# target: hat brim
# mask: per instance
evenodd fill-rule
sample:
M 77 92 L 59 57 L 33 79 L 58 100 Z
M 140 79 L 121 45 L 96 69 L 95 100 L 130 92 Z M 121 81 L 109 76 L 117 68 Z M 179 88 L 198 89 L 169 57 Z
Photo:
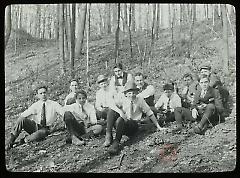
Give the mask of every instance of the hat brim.
M 130 89 L 124 90 L 124 93 L 126 93 L 130 91 L 139 91 L 139 89 L 137 88 L 132 88 L 134 89 Z
M 107 81 L 107 78 L 103 78 L 105 79 L 102 79 L 96 82 L 98 83 L 98 84 L 104 81 Z

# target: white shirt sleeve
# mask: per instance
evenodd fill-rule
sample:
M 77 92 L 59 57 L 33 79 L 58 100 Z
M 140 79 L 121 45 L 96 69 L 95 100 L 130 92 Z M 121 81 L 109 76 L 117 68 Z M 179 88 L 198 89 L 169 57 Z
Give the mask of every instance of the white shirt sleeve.
M 21 114 L 21 117 L 27 117 L 31 115 L 37 115 L 37 108 L 35 108 L 39 105 L 36 103 L 33 104 L 26 110 Z
M 97 123 L 96 112 L 96 111 L 93 105 L 89 104 L 88 107 L 88 113 L 89 111 L 88 116 L 91 124 L 96 124 Z
M 97 110 L 101 110 L 101 98 L 100 91 L 99 89 L 96 93 L 96 99 L 95 106 Z
M 146 86 L 148 87 L 136 96 L 143 98 L 148 98 L 150 96 L 155 94 L 155 90 L 153 86 L 152 85 L 148 85 L 150 86 Z
M 164 95 L 162 94 L 159 99 L 155 105 L 155 106 L 157 109 L 163 106 L 164 102 L 163 103 Z
M 62 116 L 64 116 L 64 109 L 63 108 L 59 103 L 55 102 L 54 101 L 54 105 L 56 112 Z

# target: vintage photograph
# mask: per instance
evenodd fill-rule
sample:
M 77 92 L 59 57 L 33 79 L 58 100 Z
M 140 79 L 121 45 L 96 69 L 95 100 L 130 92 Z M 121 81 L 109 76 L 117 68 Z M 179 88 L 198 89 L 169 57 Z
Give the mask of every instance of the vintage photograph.
M 209 173 L 234 171 L 236 167 L 236 10 L 232 4 L 142 3 L 57 3 L 55 4 L 12 4 L 5 7 L 4 69 L 5 73 L 5 168 L 8 173 L 18 172 L 89 173 Z

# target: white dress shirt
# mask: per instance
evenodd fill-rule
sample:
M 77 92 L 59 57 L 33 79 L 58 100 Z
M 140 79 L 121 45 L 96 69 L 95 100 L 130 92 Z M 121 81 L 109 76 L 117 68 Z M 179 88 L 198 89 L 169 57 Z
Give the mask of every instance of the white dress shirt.
M 179 94 L 173 93 L 170 97 L 170 101 L 169 105 L 170 107 L 170 111 L 173 112 L 176 107 L 180 107 L 182 106 L 181 103 L 181 98 L 177 95 Z M 163 109 L 167 109 L 167 107 L 169 99 L 165 93 L 163 93 L 160 97 L 156 104 L 155 105 L 156 108 L 160 108 L 162 107 Z
M 77 102 L 70 105 L 65 105 L 64 108 L 65 111 L 70 111 L 78 121 L 83 121 L 85 125 L 85 127 L 88 123 L 95 124 L 97 123 L 96 112 L 95 107 L 91 104 L 87 102 L 83 105 L 83 109 L 82 106 L 78 103 L 80 102 L 76 101 Z
M 45 102 L 46 116 L 46 126 L 50 126 L 51 125 L 56 121 L 57 117 L 56 113 L 60 114 L 62 116 L 64 115 L 64 111 L 62 106 L 58 103 L 54 101 L 50 100 L 48 100 Z M 34 116 L 30 118 L 35 121 L 38 124 L 42 123 L 41 122 L 41 113 L 42 111 L 43 101 L 39 100 L 33 104 L 26 110 L 20 115 L 23 117 L 25 117 Z

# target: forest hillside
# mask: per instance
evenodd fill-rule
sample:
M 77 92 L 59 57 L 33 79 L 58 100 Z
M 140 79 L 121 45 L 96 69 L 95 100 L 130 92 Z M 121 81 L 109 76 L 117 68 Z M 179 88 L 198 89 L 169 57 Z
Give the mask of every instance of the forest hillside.
M 44 141 L 27 144 L 21 144 L 17 142 L 25 136 L 25 132 L 21 133 L 14 148 L 5 153 L 5 161 L 7 170 L 15 172 L 113 172 L 154 172 L 158 173 L 167 172 L 221 172 L 234 170 L 236 165 L 236 29 L 235 17 L 230 17 L 233 35 L 228 30 L 228 74 L 223 69 L 224 64 L 223 53 L 224 49 L 223 40 L 222 19 L 216 19 L 212 28 L 212 18 L 194 22 L 193 30 L 187 25 L 182 25 L 180 38 L 177 32 L 174 33 L 172 28 L 159 28 L 158 37 L 153 40 L 151 31 L 133 31 L 129 40 L 129 32 L 120 29 L 117 62 L 122 62 L 125 70 L 133 74 L 140 72 L 147 76 L 146 81 L 156 87 L 156 101 L 163 91 L 162 86 L 168 80 L 174 80 L 181 89 L 182 84 L 182 76 L 187 72 L 191 72 L 197 75 L 199 66 L 203 63 L 209 63 L 212 67 L 212 71 L 216 73 L 229 91 L 231 96 L 230 105 L 231 112 L 225 121 L 208 130 L 204 135 L 197 135 L 189 136 L 185 133 L 173 135 L 169 133 L 164 134 L 150 130 L 140 134 L 133 140 L 129 141 L 127 137 L 123 137 L 121 154 L 114 156 L 110 156 L 102 145 L 104 141 L 104 135 L 92 139 L 83 146 L 65 145 L 67 132 L 64 128 L 64 124 L 59 120 L 58 131 L 48 136 Z M 50 87 L 49 98 L 62 104 L 69 91 L 69 82 L 72 77 L 71 60 L 65 60 L 66 71 L 63 73 L 62 55 L 59 48 L 59 41 L 54 39 L 38 39 L 23 29 L 12 29 L 5 51 L 5 142 L 9 139 L 10 131 L 19 115 L 37 100 L 34 94 L 35 85 L 43 81 Z M 113 74 L 112 68 L 116 60 L 115 53 L 116 33 L 98 35 L 93 33 L 89 38 L 84 37 L 82 49 L 80 55 L 75 58 L 74 65 L 74 77 L 80 81 L 81 88 L 87 91 L 89 102 L 95 103 L 95 94 L 98 88 L 96 81 L 98 75 L 105 74 L 109 77 Z M 170 153 L 162 156 L 160 152 L 170 145 L 172 149 Z M 174 128 L 175 122 L 167 127 Z M 174 30 L 181 28 L 176 24 Z

